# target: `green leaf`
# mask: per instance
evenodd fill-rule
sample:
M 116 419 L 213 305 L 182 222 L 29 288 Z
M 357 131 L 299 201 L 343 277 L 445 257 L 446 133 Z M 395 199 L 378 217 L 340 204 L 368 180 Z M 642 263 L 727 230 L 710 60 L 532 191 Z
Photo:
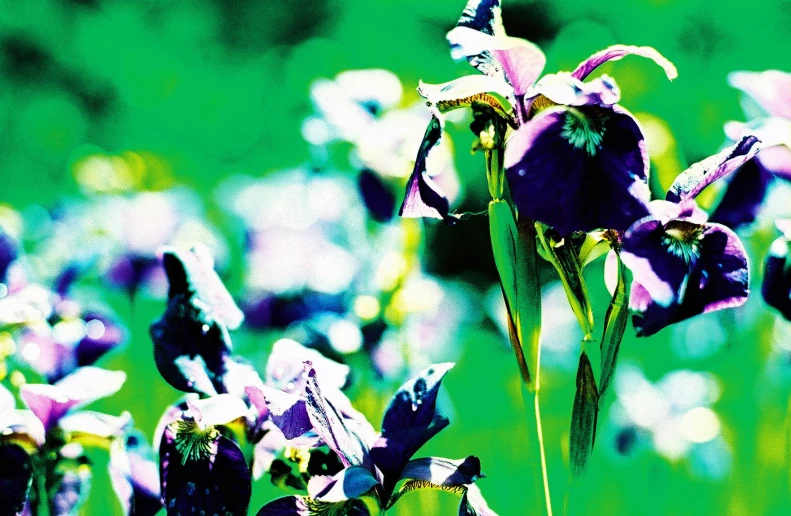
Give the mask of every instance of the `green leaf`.
M 590 340 L 593 330 L 593 314 L 586 285 L 582 273 L 582 267 L 578 252 L 568 239 L 554 240 L 547 233 L 548 226 L 541 223 L 536 223 L 536 228 L 539 239 L 551 262 L 556 269 L 566 292 L 570 305 L 576 316 L 585 336 L 586 341 Z
M 570 468 L 573 479 L 581 476 L 585 469 L 593 448 L 595 438 L 599 397 L 591 365 L 587 355 L 583 350 L 580 356 L 576 382 L 577 386 L 572 415 L 570 434 Z
M 604 330 L 601 345 L 600 399 L 603 396 L 613 376 L 620 346 L 627 324 L 629 314 L 628 310 L 629 294 L 626 284 L 626 269 L 617 251 L 615 251 L 617 262 L 617 282 L 615 290 L 604 320 Z

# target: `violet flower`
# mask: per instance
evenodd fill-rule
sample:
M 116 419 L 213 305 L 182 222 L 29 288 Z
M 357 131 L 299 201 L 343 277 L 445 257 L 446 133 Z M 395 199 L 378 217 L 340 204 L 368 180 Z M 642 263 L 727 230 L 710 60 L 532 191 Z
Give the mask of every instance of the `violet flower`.
M 35 516 L 39 508 L 48 507 L 48 514 L 64 516 L 75 513 L 86 498 L 91 473 L 82 443 L 104 443 L 109 447 L 115 439 L 122 438 L 132 423 L 128 412 L 118 417 L 77 409 L 118 391 L 127 377 L 123 372 L 106 370 L 94 367 L 83 367 L 53 384 L 24 384 L 20 389 L 19 395 L 28 410 L 14 409 L 14 397 L 0 385 L 0 456 L 4 457 L 0 475 L 0 507 L 10 510 L 10 514 L 21 514 L 24 509 Z M 32 477 L 39 475 L 45 476 L 31 482 Z
M 743 167 L 731 177 L 727 188 L 711 219 L 734 228 L 754 221 L 770 187 L 776 178 L 791 181 L 791 92 L 791 74 L 776 70 L 760 72 L 733 71 L 728 77 L 729 84 L 744 93 L 743 108 L 749 121 L 745 123 L 732 121 L 725 125 L 725 133 L 730 140 L 736 141 L 744 135 L 753 134 L 762 141 L 762 150 L 755 160 Z
M 629 306 L 633 314 L 633 324 L 639 336 L 651 335 L 668 325 L 699 314 L 742 305 L 746 301 L 749 290 L 749 273 L 747 257 L 742 243 L 734 232 L 721 224 L 707 222 L 707 215 L 695 203 L 694 199 L 703 189 L 717 179 L 733 171 L 755 155 L 758 150 L 758 139 L 751 136 L 715 155 L 693 165 L 677 177 L 667 194 L 667 200 L 657 200 L 650 203 L 651 213 L 633 223 L 623 236 L 621 255 L 623 262 L 633 274 Z
M 783 235 L 775 240 L 771 246 L 765 260 L 762 284 L 762 292 L 764 300 L 767 304 L 780 312 L 787 320 L 791 321 L 791 261 L 788 257 L 791 253 L 791 219 L 783 219 L 776 222 L 778 228 L 782 231 Z
M 402 216 L 419 216 L 449 219 L 447 201 L 425 173 L 430 152 L 441 136 L 442 114 L 448 110 L 475 104 L 485 104 L 515 130 L 505 145 L 504 162 L 513 200 L 522 215 L 555 227 L 563 236 L 579 230 L 608 229 L 625 230 L 632 221 L 648 214 L 649 191 L 647 180 L 649 165 L 642 131 L 632 115 L 617 104 L 621 94 L 614 81 L 606 76 L 583 82 L 600 64 L 632 54 L 650 58 L 662 67 L 671 80 L 677 76 L 676 68 L 653 48 L 616 45 L 595 54 L 582 63 L 573 72 L 546 75 L 536 82 L 545 64 L 544 54 L 530 42 L 505 35 L 500 16 L 499 0 L 483 2 L 470 0 L 456 27 L 448 35 L 454 58 L 464 57 L 485 76 L 469 76 L 441 85 L 421 84 L 419 91 L 426 99 L 434 114 L 419 152 L 402 209 Z M 506 100 L 506 106 L 493 93 Z
M 449 363 L 432 365 L 402 386 L 393 398 L 385 413 L 380 436 L 370 436 L 346 422 L 331 401 L 323 395 L 318 383 L 316 371 L 306 362 L 307 381 L 304 398 L 293 399 L 294 417 L 304 421 L 339 458 L 345 468 L 332 477 L 314 476 L 308 484 L 308 496 L 291 495 L 270 502 L 259 510 L 258 515 L 367 514 L 391 508 L 402 495 L 417 489 L 440 489 L 461 495 L 460 515 L 493 515 L 473 482 L 483 477 L 479 461 L 474 455 L 458 461 L 433 457 L 412 459 L 419 448 L 449 424 L 448 420 L 436 413 L 436 398 L 442 378 L 453 365 Z M 269 391 L 267 400 L 278 395 Z

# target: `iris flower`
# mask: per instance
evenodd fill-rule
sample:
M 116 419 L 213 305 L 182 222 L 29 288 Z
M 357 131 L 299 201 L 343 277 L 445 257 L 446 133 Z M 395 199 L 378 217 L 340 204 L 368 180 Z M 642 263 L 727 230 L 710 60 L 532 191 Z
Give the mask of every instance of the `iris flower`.
M 769 189 L 776 178 L 787 181 L 791 180 L 791 74 L 776 70 L 759 72 L 740 71 L 731 73 L 728 78 L 730 85 L 742 92 L 744 111 L 749 121 L 745 123 L 733 121 L 725 124 L 725 132 L 729 139 L 736 141 L 744 135 L 753 134 L 762 140 L 762 150 L 756 159 L 738 171 L 730 180 L 727 189 L 712 216 L 713 220 L 734 228 L 754 221 Z
M 39 508 L 48 507 L 48 514 L 63 516 L 74 515 L 86 498 L 91 476 L 90 463 L 83 451 L 83 443 L 101 444 L 111 448 L 116 440 L 124 438 L 131 423 L 128 412 L 119 417 L 78 409 L 97 400 L 113 394 L 120 389 L 126 378 L 123 372 L 106 370 L 90 366 L 81 368 L 53 384 L 23 384 L 19 393 L 28 410 L 15 409 L 13 396 L 0 384 L 0 454 L 3 466 L 0 470 L 0 507 L 11 514 L 21 514 L 25 507 L 35 516 Z M 153 515 L 158 507 L 150 512 L 141 511 L 134 514 Z
M 783 235 L 774 241 L 765 260 L 762 287 L 763 297 L 766 303 L 779 311 L 787 320 L 791 321 L 791 262 L 788 257 L 791 252 L 791 219 L 783 219 L 776 222 L 778 228 L 782 231 Z
M 308 496 L 288 496 L 270 502 L 259 510 L 258 516 L 344 514 L 376 514 L 393 506 L 400 497 L 416 489 L 440 489 L 462 495 L 459 515 L 493 515 L 473 482 L 483 477 L 478 458 L 471 456 L 459 461 L 433 457 L 413 459 L 415 452 L 448 424 L 448 420 L 436 413 L 436 399 L 442 378 L 453 365 L 449 363 L 432 365 L 404 384 L 392 399 L 384 415 L 381 435 L 372 435 L 349 423 L 330 400 L 322 394 L 315 370 L 310 363 L 305 363 L 306 385 L 304 397 L 287 399 L 270 391 L 266 393 L 266 401 L 292 412 L 289 422 L 282 423 L 284 431 L 290 429 L 295 419 L 302 422 L 301 428 L 311 429 L 341 460 L 345 469 L 333 476 L 315 476 L 308 482 Z
M 631 271 L 633 275 L 629 305 L 633 313 L 633 323 L 639 336 L 651 335 L 668 325 L 698 314 L 742 305 L 746 301 L 749 290 L 749 274 L 747 257 L 743 245 L 737 235 L 724 225 L 707 222 L 707 214 L 696 205 L 694 198 L 707 186 L 717 179 L 730 173 L 754 156 L 758 150 L 758 139 L 749 135 L 736 144 L 692 166 L 678 176 L 668 191 L 666 199 L 650 202 L 651 213 L 633 223 L 623 236 L 621 255 L 623 262 Z
M 612 78 L 605 76 L 583 82 L 600 64 L 632 54 L 652 59 L 663 68 L 671 80 L 677 76 L 676 68 L 653 48 L 616 45 L 594 54 L 573 71 L 547 75 L 539 79 L 545 60 L 543 53 L 530 42 L 506 36 L 502 25 L 499 2 L 470 0 L 456 27 L 448 33 L 452 56 L 466 59 L 484 76 L 467 76 L 442 85 L 421 85 L 419 89 L 434 114 L 419 151 L 401 211 L 402 215 L 450 219 L 448 202 L 426 172 L 431 151 L 441 137 L 443 113 L 460 107 L 486 105 L 514 130 L 505 143 L 504 163 L 512 196 L 520 214 L 552 226 L 563 235 L 600 228 L 623 231 L 635 220 L 648 214 L 649 191 L 647 180 L 649 166 L 643 134 L 634 117 L 618 104 L 621 92 Z

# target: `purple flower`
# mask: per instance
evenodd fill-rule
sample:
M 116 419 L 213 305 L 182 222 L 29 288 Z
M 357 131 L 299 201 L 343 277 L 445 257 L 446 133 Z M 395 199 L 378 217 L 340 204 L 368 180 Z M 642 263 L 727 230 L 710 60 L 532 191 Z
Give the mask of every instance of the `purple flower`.
M 236 443 L 221 433 L 219 427 L 227 426 L 244 417 L 248 408 L 241 399 L 229 394 L 223 394 L 203 400 L 187 400 L 188 409 L 175 415 L 175 419 L 165 427 L 159 449 L 162 499 L 168 514 L 198 514 L 202 511 L 207 514 L 222 514 L 230 516 L 246 516 L 251 494 L 251 476 L 244 455 Z
M 156 363 L 160 373 L 173 387 L 186 392 L 197 392 L 207 396 L 228 391 L 223 381 L 229 367 L 233 367 L 235 359 L 231 357 L 232 346 L 229 331 L 238 328 L 245 318 L 213 269 L 213 261 L 206 248 L 199 246 L 190 251 L 173 249 L 163 252 L 163 263 L 169 281 L 168 306 L 162 317 L 151 325 L 150 332 L 154 345 Z
M 404 216 L 428 216 L 449 220 L 447 200 L 428 178 L 426 161 L 441 135 L 442 113 L 460 107 L 485 104 L 515 129 L 505 147 L 504 162 L 512 196 L 521 214 L 554 227 L 564 236 L 578 230 L 611 229 L 623 231 L 636 219 L 647 215 L 650 196 L 647 180 L 649 165 L 643 134 L 634 117 L 617 103 L 621 94 L 614 81 L 606 75 L 583 83 L 586 77 L 603 63 L 632 54 L 650 58 L 663 67 L 670 80 L 677 76 L 676 68 L 653 48 L 617 45 L 594 54 L 572 72 L 546 75 L 536 82 L 545 64 L 544 54 L 531 43 L 505 34 L 500 17 L 499 1 L 470 0 L 458 24 L 448 35 L 453 58 L 465 57 L 483 76 L 462 78 L 439 86 L 421 84 L 420 91 L 433 111 L 434 116 L 421 146 L 402 210 Z M 505 105 L 493 93 L 506 100 Z
M 791 180 L 791 85 L 791 74 L 776 70 L 761 72 L 732 72 L 728 78 L 729 84 L 743 93 L 743 109 L 749 121 L 745 123 L 732 121 L 725 125 L 725 133 L 730 140 L 735 141 L 746 135 L 755 135 L 762 141 L 762 149 L 757 158 L 742 168 L 730 179 L 727 189 L 712 216 L 712 220 L 734 228 L 753 222 L 774 179 Z
M 791 321 L 791 261 L 788 256 L 791 252 L 791 220 L 783 219 L 776 222 L 778 228 L 783 232 L 783 236 L 776 239 L 771 246 L 764 263 L 762 286 L 762 294 L 766 303 L 779 311 L 787 320 Z
M 651 335 L 668 325 L 698 314 L 742 305 L 746 301 L 749 290 L 749 274 L 747 257 L 742 243 L 733 231 L 723 225 L 707 222 L 707 215 L 694 203 L 694 198 L 711 182 L 731 172 L 753 157 L 758 150 L 758 140 L 754 137 L 746 137 L 737 144 L 694 165 L 678 176 L 669 190 L 665 201 L 657 200 L 650 204 L 651 213 L 633 223 L 623 236 L 621 255 L 624 264 L 631 270 L 633 277 L 629 305 L 633 313 L 633 323 L 639 336 Z
M 419 488 L 441 489 L 462 495 L 459 515 L 493 515 L 473 483 L 484 476 L 480 470 L 480 462 L 474 455 L 458 461 L 433 457 L 416 459 L 411 458 L 418 449 L 447 425 L 449 421 L 436 413 L 436 399 L 442 378 L 454 364 L 446 363 L 431 366 L 403 385 L 392 399 L 385 413 L 380 437 L 368 436 L 343 417 L 331 401 L 323 395 L 314 369 L 306 364 L 308 373 L 304 400 L 308 424 L 318 436 L 339 458 L 345 468 L 332 477 L 323 476 L 310 478 L 307 496 L 289 496 L 272 501 L 259 510 L 258 516 L 323 514 L 337 511 L 346 514 L 368 514 L 368 507 L 384 510 L 390 508 L 404 494 Z

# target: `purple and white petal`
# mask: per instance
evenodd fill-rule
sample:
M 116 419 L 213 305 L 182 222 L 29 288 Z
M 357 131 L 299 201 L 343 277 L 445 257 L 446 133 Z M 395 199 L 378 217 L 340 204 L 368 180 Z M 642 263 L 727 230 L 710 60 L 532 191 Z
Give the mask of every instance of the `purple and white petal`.
M 511 138 L 505 152 L 506 172 L 514 201 L 521 214 L 554 227 L 563 236 L 576 231 L 589 231 L 597 229 L 611 229 L 624 231 L 636 220 L 647 215 L 650 196 L 647 180 L 648 160 L 642 132 L 631 114 L 616 105 L 611 108 L 569 108 L 557 107 L 547 109 L 517 130 Z
M 730 73 L 728 77 L 729 84 L 743 92 L 768 115 L 791 119 L 791 74 L 777 70 L 768 70 L 761 72 L 755 72 L 739 71 Z
M 355 466 L 344 469 L 333 477 L 331 482 L 327 483 L 322 490 L 311 496 L 316 499 L 326 502 L 340 502 L 346 500 L 358 498 L 364 495 L 380 483 L 377 480 L 369 470 L 359 466 Z
M 756 136 L 745 136 L 734 145 L 723 150 L 718 153 L 690 166 L 675 179 L 667 192 L 666 199 L 672 202 L 681 202 L 693 199 L 706 187 L 716 180 L 731 173 L 747 161 L 753 158 L 760 149 L 760 142 Z
M 533 86 L 527 89 L 526 99 L 531 99 L 542 95 L 557 105 L 574 106 L 594 105 L 605 106 L 612 106 L 620 100 L 620 89 L 612 78 L 606 75 L 587 82 L 583 82 L 566 73 L 546 74 Z
M 126 374 L 121 371 L 110 371 L 91 366 L 85 366 L 59 381 L 55 385 L 39 384 L 25 384 L 20 389 L 20 396 L 27 406 L 39 419 L 47 430 L 51 429 L 69 410 L 83 406 L 97 400 L 111 395 L 117 392 L 126 380 Z
M 664 70 L 669 80 L 675 79 L 678 75 L 676 67 L 656 50 L 652 47 L 646 46 L 641 47 L 625 45 L 614 45 L 594 54 L 583 62 L 572 72 L 572 76 L 578 79 L 583 80 L 599 66 L 609 61 L 618 60 L 629 55 L 635 55 L 651 59 Z
M 430 154 L 440 141 L 442 134 L 442 124 L 437 117 L 433 116 L 428 126 L 416 158 L 414 169 L 407 183 L 405 196 L 399 212 L 400 216 L 410 218 L 420 218 L 424 217 L 441 219 L 447 222 L 455 220 L 454 216 L 449 213 L 450 208 L 448 199 L 430 176 L 428 170 L 428 163 Z
M 753 223 L 756 219 L 771 185 L 775 177 L 761 163 L 761 159 L 764 153 L 771 153 L 775 148 L 764 149 L 754 159 L 744 164 L 733 174 L 726 178 L 728 183 L 724 193 L 715 208 L 710 218 L 711 222 L 719 223 L 734 229 Z
M 112 484 L 121 504 L 124 516 L 153 516 L 159 512 L 163 506 L 161 499 L 159 475 L 158 467 L 150 447 L 139 432 L 134 432 L 123 438 L 114 441 L 110 448 L 110 461 L 108 467 Z
M 456 460 L 434 457 L 423 458 L 410 460 L 404 467 L 401 473 L 401 479 L 411 479 L 424 480 L 441 486 L 456 486 L 472 484 L 484 476 L 481 470 L 480 460 L 474 456 L 469 456 L 464 459 Z
M 680 306 L 673 318 L 675 322 L 703 313 L 741 306 L 746 302 L 749 292 L 749 267 L 746 252 L 740 239 L 731 229 L 718 224 L 706 224 L 700 239 L 700 257 L 696 262 Z
M 420 81 L 417 92 L 429 103 L 443 113 L 452 110 L 468 106 L 471 98 L 482 94 L 493 93 L 499 95 L 509 101 L 513 101 L 515 90 L 504 81 L 485 75 L 467 75 L 445 83 L 437 84 L 431 84 Z

